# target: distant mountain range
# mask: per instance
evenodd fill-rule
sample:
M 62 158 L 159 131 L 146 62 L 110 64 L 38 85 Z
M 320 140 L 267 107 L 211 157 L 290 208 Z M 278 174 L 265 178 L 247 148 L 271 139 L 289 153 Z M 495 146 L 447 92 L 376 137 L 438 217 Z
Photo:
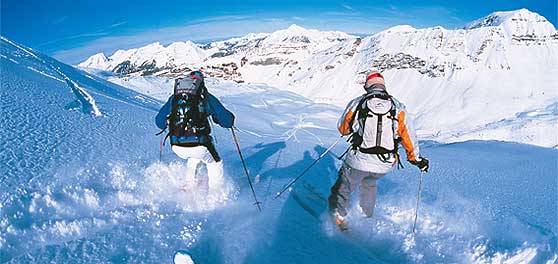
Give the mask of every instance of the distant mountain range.
M 520 130 L 532 131 L 525 134 L 544 133 L 532 128 L 547 124 L 548 120 L 556 123 L 558 110 L 558 33 L 552 24 L 543 17 L 526 9 L 513 11 L 496 12 L 467 24 L 463 28 L 451 30 L 440 27 L 417 29 L 407 25 L 396 26 L 364 38 L 340 32 L 326 32 L 294 26 L 271 33 L 251 34 L 241 37 L 202 45 L 189 42 L 175 42 L 166 47 L 157 42 L 137 49 L 119 50 L 109 57 L 99 53 L 77 65 L 83 68 L 91 68 L 110 72 L 114 75 L 128 78 L 146 76 L 175 77 L 194 69 L 201 69 L 209 76 L 238 82 L 263 83 L 300 94 L 319 102 L 331 103 L 342 106 L 361 93 L 365 75 L 371 70 L 379 70 L 385 75 L 389 92 L 407 104 L 410 111 L 417 113 L 418 128 L 426 135 L 436 135 L 440 138 L 463 137 L 463 132 L 474 138 L 484 138 L 482 131 L 504 129 L 501 131 Z M 534 144 L 549 145 L 550 143 L 539 142 Z M 530 139 L 516 139 L 523 142 Z

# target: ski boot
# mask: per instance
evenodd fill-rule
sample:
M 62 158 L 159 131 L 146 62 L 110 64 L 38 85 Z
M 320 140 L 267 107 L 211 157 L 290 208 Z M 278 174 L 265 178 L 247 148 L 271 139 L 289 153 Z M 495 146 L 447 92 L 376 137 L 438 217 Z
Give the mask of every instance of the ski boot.
M 345 217 L 340 214 L 336 209 L 333 213 L 332 218 L 333 216 L 333 221 L 338 228 L 343 232 L 347 231 L 349 229 L 345 220 Z

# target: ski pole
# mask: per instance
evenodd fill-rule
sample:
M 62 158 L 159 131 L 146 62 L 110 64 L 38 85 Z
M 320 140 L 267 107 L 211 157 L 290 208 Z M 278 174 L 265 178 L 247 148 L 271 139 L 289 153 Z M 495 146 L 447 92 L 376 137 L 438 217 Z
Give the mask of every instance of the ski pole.
M 163 142 L 163 137 L 161 134 L 160 139 L 160 146 L 159 159 L 160 163 L 162 162 L 162 158 Z
M 279 192 L 276 194 L 275 199 L 279 197 L 281 195 L 289 188 L 299 179 L 311 168 L 321 160 L 335 145 L 337 145 L 340 140 L 343 136 L 341 136 L 328 148 L 311 164 L 304 170 L 295 178 L 288 184 Z
M 234 130 L 234 128 L 231 128 L 231 130 L 239 155 L 244 168 L 245 173 L 247 177 L 252 194 L 255 201 L 255 203 L 259 211 L 261 212 L 261 208 L 260 206 L 261 202 L 259 202 L 257 198 L 253 187 L 252 182 L 247 169 L 243 156 L 240 149 L 239 144 L 236 137 Z
M 349 146 L 338 158 L 338 160 L 342 160 L 345 155 L 352 149 L 352 146 Z
M 416 229 L 416 225 L 418 216 L 418 212 L 419 208 L 421 195 L 422 185 L 422 177 L 425 172 L 423 171 L 422 170 L 419 176 L 419 188 L 417 198 L 415 214 L 413 229 L 413 234 L 415 234 Z

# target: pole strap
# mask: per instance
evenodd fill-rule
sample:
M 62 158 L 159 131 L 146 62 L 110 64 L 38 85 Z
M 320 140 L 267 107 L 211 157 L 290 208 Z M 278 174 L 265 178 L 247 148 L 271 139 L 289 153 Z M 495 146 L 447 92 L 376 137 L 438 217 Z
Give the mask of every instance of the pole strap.
M 158 136 L 165 132 L 166 130 L 166 126 L 164 129 L 154 135 Z

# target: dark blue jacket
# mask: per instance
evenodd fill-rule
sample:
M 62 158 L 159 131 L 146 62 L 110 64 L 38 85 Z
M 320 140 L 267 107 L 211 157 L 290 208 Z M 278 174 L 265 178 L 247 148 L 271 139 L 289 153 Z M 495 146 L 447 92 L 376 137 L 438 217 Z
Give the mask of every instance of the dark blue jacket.
M 233 128 L 235 116 L 223 106 L 217 98 L 211 94 L 207 92 L 207 97 L 205 101 L 205 108 L 208 109 L 208 114 L 212 116 L 213 121 L 222 127 L 227 128 Z M 170 96 L 168 100 L 162 107 L 156 117 L 155 120 L 156 125 L 161 129 L 165 129 L 167 125 L 166 121 L 167 117 L 172 111 L 172 100 L 173 96 Z

